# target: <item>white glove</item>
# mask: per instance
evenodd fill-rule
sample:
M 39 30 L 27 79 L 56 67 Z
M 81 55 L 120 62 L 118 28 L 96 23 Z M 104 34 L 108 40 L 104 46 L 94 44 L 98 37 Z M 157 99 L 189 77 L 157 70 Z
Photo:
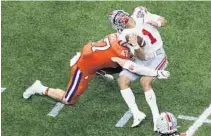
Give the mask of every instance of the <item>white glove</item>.
M 168 71 L 163 70 L 159 70 L 158 69 L 157 74 L 158 79 L 166 79 L 170 76 L 170 72 Z

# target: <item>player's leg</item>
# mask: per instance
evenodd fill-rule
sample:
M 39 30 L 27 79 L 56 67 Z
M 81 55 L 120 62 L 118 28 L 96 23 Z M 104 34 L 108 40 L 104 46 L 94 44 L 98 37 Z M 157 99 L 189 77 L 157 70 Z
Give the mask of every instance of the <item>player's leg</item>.
M 126 70 L 123 70 L 120 74 L 118 80 L 118 84 L 120 88 L 120 92 L 122 96 L 126 103 L 133 115 L 134 120 L 132 126 L 130 127 L 135 127 L 139 125 L 141 122 L 146 116 L 143 112 L 140 111 L 136 103 L 134 94 L 133 93 L 133 92 L 129 86 L 130 82 L 131 81 L 132 81 L 138 78 L 138 76 Z
M 61 89 L 49 88 L 45 86 L 38 80 L 31 86 L 27 89 L 25 91 L 22 96 L 26 99 L 30 98 L 32 95 L 36 94 L 45 95 L 62 102 L 65 104 L 74 104 L 78 97 L 84 92 L 87 87 L 88 83 L 92 78 L 93 80 L 94 75 L 89 75 L 82 73 L 80 69 L 76 66 L 76 65 L 72 67 L 71 72 L 71 77 L 68 86 L 67 91 L 65 91 Z
M 63 102 L 63 97 L 66 93 L 67 92 L 61 89 L 55 88 L 50 88 L 46 86 L 45 86 L 40 82 L 42 81 L 36 80 L 34 84 L 25 90 L 23 94 L 23 97 L 26 99 L 30 98 L 32 95 L 36 94 L 45 95 L 62 102 L 66 104 L 64 100 Z M 76 65 L 72 67 L 71 72 L 71 77 L 69 82 L 74 82 L 75 78 L 74 78 L 78 73 L 77 67 Z
M 158 130 L 156 128 L 156 121 L 159 115 L 159 112 L 156 100 L 156 96 L 153 90 L 152 85 L 151 86 L 153 79 L 154 81 L 154 77 L 151 77 L 145 76 L 140 79 L 140 83 L 143 88 L 145 94 L 145 98 L 151 110 L 153 118 L 154 127 L 154 131 Z M 167 62 L 164 51 L 162 52 L 164 53 L 162 53 L 155 58 L 151 60 L 148 62 L 146 62 L 148 67 L 153 69 L 160 70 L 164 69 L 166 66 Z
M 67 89 L 67 90 L 63 98 L 63 101 L 67 104 L 74 104 L 80 95 L 82 95 L 87 88 L 88 87 L 88 83 L 95 77 L 95 74 L 88 74 L 85 72 L 80 72 L 82 71 L 78 68 L 75 70 L 77 71 L 72 78 L 73 78 L 69 83 Z
M 156 131 L 156 127 L 155 126 L 158 115 L 159 117 L 159 112 L 156 100 L 156 96 L 152 88 L 151 83 L 153 81 L 153 77 L 149 77 L 145 76 L 141 78 L 140 81 L 142 87 L 144 91 L 145 97 L 146 100 L 151 110 L 153 118 L 154 127 L 154 131 Z
M 32 95 L 37 94 L 43 95 L 47 95 L 51 97 L 60 101 L 62 100 L 62 97 L 65 93 L 65 91 L 61 89 L 59 89 L 49 88 L 45 86 L 40 82 L 42 81 L 36 80 L 34 84 L 25 90 L 23 94 L 23 97 L 26 99 L 30 98 Z

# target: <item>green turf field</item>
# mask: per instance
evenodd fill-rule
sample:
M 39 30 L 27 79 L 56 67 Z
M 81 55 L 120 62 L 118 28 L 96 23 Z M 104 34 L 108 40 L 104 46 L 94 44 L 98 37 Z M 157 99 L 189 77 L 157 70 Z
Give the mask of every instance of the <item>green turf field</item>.
M 171 79 L 163 81 L 155 81 L 154 86 L 160 111 L 169 111 L 176 115 L 199 116 L 211 102 L 211 74 L 210 70 L 211 66 L 211 30 L 211 2 L 103 2 L 12 2 L 2 1 L 2 8 L 2 81 L 1 85 L 8 89 L 1 94 L 2 109 L 1 114 L 1 128 L 3 136 L 157 136 L 152 130 L 152 118 L 150 110 L 147 104 L 142 90 L 136 82 L 131 85 L 135 92 L 137 102 L 139 106 L 147 115 L 147 117 L 140 127 L 131 129 L 132 120 L 129 121 L 124 128 L 115 128 L 115 124 L 128 109 L 121 96 L 117 85 L 117 81 L 109 82 L 99 77 L 92 81 L 87 91 L 74 106 L 67 106 L 63 108 L 59 115 L 55 118 L 46 116 L 54 106 L 57 101 L 41 96 L 34 96 L 28 100 L 23 100 L 22 95 L 23 91 L 37 79 L 40 79 L 45 85 L 56 88 L 66 88 L 69 77 L 69 60 L 76 52 L 80 50 L 83 44 L 89 40 L 95 41 L 114 31 L 108 23 L 108 13 L 114 9 L 123 9 L 131 13 L 135 7 L 142 5 L 148 8 L 149 11 L 162 15 L 168 20 L 168 26 L 160 29 L 163 39 L 168 57 L 169 64 L 167 69 L 171 72 Z M 211 136 L 211 124 L 205 124 L 197 131 L 196 136 Z M 193 123 L 193 121 L 189 121 L 178 120 L 179 126 L 179 131 L 186 131 Z

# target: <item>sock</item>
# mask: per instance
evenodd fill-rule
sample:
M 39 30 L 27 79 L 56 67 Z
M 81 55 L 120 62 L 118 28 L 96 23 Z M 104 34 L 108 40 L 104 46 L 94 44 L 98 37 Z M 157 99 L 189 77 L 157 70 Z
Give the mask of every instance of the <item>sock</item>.
M 41 84 L 39 87 L 39 89 L 43 95 L 47 95 L 48 93 L 49 88 Z
M 135 97 L 131 89 L 129 88 L 125 88 L 127 89 L 120 90 L 121 94 L 125 101 L 131 111 L 133 115 L 133 117 L 134 117 L 138 116 L 140 112 L 137 105 L 135 101 Z
M 49 88 L 47 88 L 45 92 L 43 94 L 47 96 L 48 96 L 48 94 Z
M 156 101 L 156 97 L 154 92 L 152 89 L 146 92 L 145 93 L 145 97 L 148 104 L 151 110 L 153 117 L 153 122 L 156 123 L 156 121 L 159 115 L 159 112 Z

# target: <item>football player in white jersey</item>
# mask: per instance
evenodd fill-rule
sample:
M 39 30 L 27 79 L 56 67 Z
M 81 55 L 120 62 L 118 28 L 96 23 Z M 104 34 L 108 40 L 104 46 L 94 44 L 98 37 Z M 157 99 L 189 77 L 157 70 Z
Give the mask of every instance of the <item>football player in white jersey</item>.
M 134 11 L 131 16 L 127 13 L 122 10 L 114 10 L 109 14 L 109 18 L 110 22 L 114 28 L 118 31 L 118 35 L 120 42 L 123 46 L 128 46 L 134 53 L 135 58 L 134 62 L 140 65 L 143 65 L 153 69 L 165 69 L 167 62 L 165 52 L 163 48 L 163 42 L 159 33 L 157 27 L 165 26 L 168 22 L 162 17 L 148 12 L 146 8 L 142 7 L 137 7 Z M 130 109 L 133 115 L 134 120 L 132 126 L 133 127 L 137 127 L 146 116 L 145 114 L 138 109 L 133 92 L 129 86 L 130 82 L 135 80 L 139 78 L 140 76 L 127 70 L 123 70 L 119 76 L 118 82 L 122 96 Z M 156 97 L 151 85 L 154 78 L 146 76 L 142 76 L 140 79 L 140 83 L 143 88 L 145 95 L 146 100 L 151 110 L 153 117 L 154 131 L 157 131 L 156 125 L 156 121 L 159 115 L 159 112 L 156 101 Z M 141 45 L 136 43 L 138 41 L 130 41 L 129 43 L 127 37 L 132 35 L 141 37 L 144 39 Z M 144 52 L 140 49 L 143 48 Z

